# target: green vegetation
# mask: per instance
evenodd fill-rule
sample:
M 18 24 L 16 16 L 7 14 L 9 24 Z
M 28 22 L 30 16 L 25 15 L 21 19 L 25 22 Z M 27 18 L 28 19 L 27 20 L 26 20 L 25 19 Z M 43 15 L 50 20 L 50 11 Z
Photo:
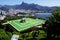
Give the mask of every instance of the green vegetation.
M 45 26 L 46 26 L 46 30 L 45 30 L 47 34 L 47 38 L 54 39 L 58 38 L 56 39 L 58 40 L 60 37 L 60 8 L 58 8 L 52 12 L 53 16 L 50 17 L 48 21 L 46 21 Z
M 45 38 L 46 37 L 46 33 L 42 30 L 37 30 L 39 31 L 35 30 L 31 32 L 23 33 L 21 33 L 16 31 L 11 33 L 12 32 L 8 32 L 2 29 L 0 29 L 0 40 L 11 40 L 12 34 L 16 34 L 19 35 L 19 40 L 40 40 L 41 38 Z
M 10 40 L 11 36 L 12 36 L 11 32 L 8 32 L 3 29 L 0 29 L 0 40 Z

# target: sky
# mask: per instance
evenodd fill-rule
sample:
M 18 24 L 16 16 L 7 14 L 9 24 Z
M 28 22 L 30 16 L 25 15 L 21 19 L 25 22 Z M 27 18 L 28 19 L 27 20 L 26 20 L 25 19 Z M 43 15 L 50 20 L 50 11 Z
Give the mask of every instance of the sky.
M 23 2 L 31 4 L 32 3 L 37 4 L 43 6 L 60 6 L 60 0 L 0 0 L 0 5 L 12 5 L 21 4 Z

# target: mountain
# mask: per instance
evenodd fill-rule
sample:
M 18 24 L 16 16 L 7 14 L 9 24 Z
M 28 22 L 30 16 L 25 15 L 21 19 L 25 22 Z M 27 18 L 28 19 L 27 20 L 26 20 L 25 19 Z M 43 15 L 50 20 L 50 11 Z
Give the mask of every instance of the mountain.
M 1 8 L 3 6 L 1 5 L 0 5 Z
M 30 10 L 34 10 L 47 12 L 51 12 L 57 8 L 55 7 L 53 7 L 41 6 L 37 4 L 31 3 L 33 4 L 30 4 L 22 2 L 20 5 L 8 5 L 0 6 L 0 9 L 6 10 L 5 9 L 7 10 L 12 8 L 13 9 L 21 9 Z
M 17 9 L 21 9 L 30 10 L 34 10 L 47 12 L 52 12 L 56 7 L 51 8 L 53 7 L 41 6 L 37 4 L 32 4 L 34 3 L 30 4 L 29 4 L 22 2 L 22 4 L 21 5 L 17 5 L 16 8 Z
M 7 9 L 7 7 L 2 6 L 1 5 L 0 10 L 7 11 L 10 9 Z

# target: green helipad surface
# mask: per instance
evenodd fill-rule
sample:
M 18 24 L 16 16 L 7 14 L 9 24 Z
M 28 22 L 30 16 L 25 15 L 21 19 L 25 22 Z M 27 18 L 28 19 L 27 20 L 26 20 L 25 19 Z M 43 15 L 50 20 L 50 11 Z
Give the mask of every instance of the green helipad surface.
M 20 21 L 21 19 L 16 20 L 12 20 L 8 22 L 8 23 L 14 27 L 17 31 L 21 31 L 25 30 L 34 26 L 40 25 L 45 23 L 45 20 L 38 19 L 26 18 L 26 21 L 24 23 L 20 23 Z

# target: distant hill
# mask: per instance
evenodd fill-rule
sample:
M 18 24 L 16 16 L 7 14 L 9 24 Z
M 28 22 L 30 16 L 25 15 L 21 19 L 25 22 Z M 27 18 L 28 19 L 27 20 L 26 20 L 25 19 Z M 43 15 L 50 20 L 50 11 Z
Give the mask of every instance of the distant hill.
M 34 10 L 47 12 L 51 12 L 57 8 L 55 7 L 53 7 L 41 6 L 37 4 L 32 4 L 34 3 L 30 4 L 22 2 L 20 5 L 7 5 L 1 6 L 0 4 L 0 9 L 7 10 L 12 8 L 13 9 L 21 9 L 30 10 Z
M 6 9 L 8 8 L 3 6 L 1 8 L 0 6 L 0 10 L 7 11 L 10 9 Z

